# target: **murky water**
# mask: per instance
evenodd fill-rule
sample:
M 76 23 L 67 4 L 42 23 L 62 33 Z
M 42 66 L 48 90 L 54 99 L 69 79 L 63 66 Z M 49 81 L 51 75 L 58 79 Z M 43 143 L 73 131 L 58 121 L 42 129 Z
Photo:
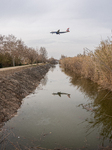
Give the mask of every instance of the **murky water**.
M 79 77 L 75 76 L 68 72 L 64 73 L 58 65 L 54 69 L 52 67 L 35 91 L 24 99 L 23 98 L 23 103 L 21 107 L 18 111 L 17 116 L 14 117 L 6 123 L 0 132 L 0 150 L 5 149 L 10 150 L 17 149 L 21 150 L 26 149 L 37 149 L 40 147 L 49 149 L 60 148 L 69 148 L 74 150 L 77 149 L 88 149 L 95 150 L 106 146 L 111 144 L 112 140 L 112 93 L 105 90 L 101 90 L 97 85 L 90 81 Z

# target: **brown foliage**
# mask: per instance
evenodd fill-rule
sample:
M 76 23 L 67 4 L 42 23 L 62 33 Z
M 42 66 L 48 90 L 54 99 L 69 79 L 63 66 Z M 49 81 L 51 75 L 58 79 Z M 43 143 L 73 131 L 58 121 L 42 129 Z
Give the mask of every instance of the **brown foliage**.
M 107 41 L 101 41 L 100 46 L 95 49 L 94 53 L 91 51 L 87 49 L 86 48 L 83 55 L 79 55 L 75 57 L 71 58 L 70 57 L 64 58 L 60 60 L 61 66 L 66 69 L 68 69 L 77 74 L 84 77 L 85 78 L 87 78 L 95 82 L 96 82 L 103 87 L 108 89 L 111 90 L 112 90 L 112 45 L 110 40 L 105 40 Z

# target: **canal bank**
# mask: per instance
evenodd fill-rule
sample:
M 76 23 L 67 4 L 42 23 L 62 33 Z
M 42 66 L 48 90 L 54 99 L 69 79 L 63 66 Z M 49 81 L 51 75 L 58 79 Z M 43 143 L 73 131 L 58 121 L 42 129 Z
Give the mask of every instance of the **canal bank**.
M 39 85 L 40 81 L 45 75 L 48 71 L 51 66 L 51 64 L 47 64 L 45 65 L 29 66 L 25 68 L 9 69 L 8 70 L 6 69 L 0 72 L 0 127 L 2 127 L 3 123 L 10 119 L 16 114 L 18 109 L 21 105 L 22 101 L 22 99 L 28 95 Z
M 50 149 L 55 150 L 91 150 L 98 150 L 111 149 L 112 145 L 112 112 L 111 105 L 112 107 L 112 93 L 104 90 L 99 90 L 98 85 L 89 80 L 78 77 L 71 74 L 71 72 L 66 72 L 57 65 L 54 67 L 50 68 L 48 72 L 40 82 L 39 86 L 29 95 L 22 99 L 22 106 L 18 109 L 17 114 L 4 124 L 4 125 L 0 130 L 0 150 L 16 150 L 14 149 L 23 150 L 46 150 Z M 54 93 L 66 93 L 70 95 L 69 97 L 65 94 L 52 94 Z

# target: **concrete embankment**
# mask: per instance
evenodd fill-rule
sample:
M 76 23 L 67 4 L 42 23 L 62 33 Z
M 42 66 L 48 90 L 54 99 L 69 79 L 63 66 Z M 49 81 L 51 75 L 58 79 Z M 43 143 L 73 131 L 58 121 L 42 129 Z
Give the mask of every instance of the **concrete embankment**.
M 8 70 L 5 72 L 0 72 L 0 127 L 2 127 L 3 123 L 4 122 L 5 122 L 11 118 L 16 114 L 18 109 L 21 105 L 22 101 L 22 99 L 32 92 L 39 84 L 40 81 L 45 75 L 48 71 L 51 66 L 50 64 L 48 64 L 44 65 L 30 66 L 29 67 L 22 69 L 12 69 Z

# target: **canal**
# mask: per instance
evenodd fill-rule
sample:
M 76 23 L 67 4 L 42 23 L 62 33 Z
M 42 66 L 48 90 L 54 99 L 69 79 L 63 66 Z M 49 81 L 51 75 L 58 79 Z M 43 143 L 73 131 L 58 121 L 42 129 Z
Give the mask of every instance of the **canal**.
M 39 85 L 31 94 L 24 98 L 21 106 L 17 113 L 18 114 L 7 122 L 5 124 L 0 131 L 0 150 L 4 149 L 9 150 L 17 149 L 19 150 L 44 149 L 56 149 L 54 148 L 63 149 L 87 149 L 94 150 L 103 148 L 109 146 L 111 147 L 112 137 L 112 93 L 106 90 L 101 89 L 98 85 L 94 83 L 89 80 L 81 78 L 69 72 L 65 71 L 58 66 L 57 64 L 54 68 L 51 68 Z

